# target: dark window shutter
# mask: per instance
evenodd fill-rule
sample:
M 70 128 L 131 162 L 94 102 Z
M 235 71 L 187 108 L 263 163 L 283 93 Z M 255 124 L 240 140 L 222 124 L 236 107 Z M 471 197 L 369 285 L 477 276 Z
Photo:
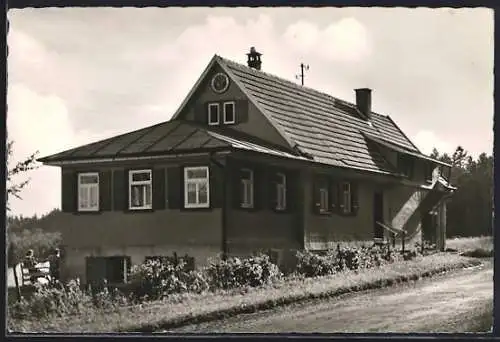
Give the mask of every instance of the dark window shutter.
M 241 183 L 241 171 L 240 167 L 236 166 L 233 166 L 231 170 L 231 193 L 232 197 L 231 201 L 233 206 L 233 208 L 237 209 L 241 207 L 242 186 Z
M 257 210 L 266 208 L 266 202 L 268 194 L 270 194 L 268 187 L 267 181 L 266 172 L 265 168 L 259 166 L 253 168 L 254 174 L 254 208 Z
M 277 173 L 274 171 L 272 171 L 267 173 L 267 179 L 268 199 L 268 203 L 269 209 L 274 210 L 276 209 L 278 202 L 278 193 L 277 191 L 278 177 Z
M 61 208 L 63 212 L 74 212 L 77 210 L 78 190 L 78 181 L 76 172 L 68 171 L 62 171 L 62 185 L 61 183 L 62 191 L 62 199 Z
M 223 169 L 219 166 L 212 163 L 209 171 L 210 179 L 209 177 L 210 197 L 210 204 L 212 208 L 222 208 L 224 200 L 224 173 Z
M 236 124 L 248 122 L 249 107 L 249 103 L 248 100 L 239 100 L 235 102 L 236 107 L 235 105 L 236 112 L 235 110 L 236 118 Z
M 99 207 L 101 211 L 110 211 L 112 206 L 112 188 L 111 171 L 109 170 L 107 171 L 103 171 L 99 172 L 99 189 L 100 205 Z
M 102 257 L 94 257 L 86 257 L 86 279 L 88 284 L 95 286 L 99 286 L 103 284 L 104 278 L 105 280 L 107 275 L 106 268 L 106 259 Z
M 184 195 L 183 173 L 183 169 L 178 166 L 173 167 L 169 167 L 167 170 L 168 195 L 168 205 L 169 209 L 179 209 L 183 207 Z
M 203 124 L 207 124 L 208 122 L 208 104 L 206 103 L 197 103 L 194 107 L 194 109 L 195 121 Z
M 286 177 L 287 177 L 286 182 L 286 210 L 289 212 L 293 212 L 297 209 L 298 195 L 298 176 L 296 172 L 289 172 Z
M 161 210 L 165 209 L 166 204 L 165 193 L 165 168 L 155 168 L 152 172 L 152 188 L 153 210 Z
M 329 185 L 329 200 L 330 210 L 333 212 L 340 212 L 340 209 L 339 186 L 338 182 L 334 180 L 330 180 Z
M 358 191 L 359 193 L 358 185 L 356 182 L 352 182 L 350 183 L 351 195 L 351 213 L 352 215 L 356 215 L 358 211 L 359 207 L 359 202 Z
M 313 182 L 312 191 L 312 209 L 313 213 L 320 213 L 321 205 L 321 197 L 320 193 L 321 181 L 318 177 L 313 177 L 312 182 Z
M 124 170 L 113 170 L 113 209 L 116 211 L 125 211 L 128 207 L 128 173 Z

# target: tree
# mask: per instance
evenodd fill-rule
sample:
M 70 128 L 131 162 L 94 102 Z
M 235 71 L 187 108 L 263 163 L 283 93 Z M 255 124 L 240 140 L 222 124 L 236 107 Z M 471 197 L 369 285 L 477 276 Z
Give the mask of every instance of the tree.
M 491 235 L 492 231 L 493 189 L 493 157 L 483 153 L 476 160 L 471 156 L 459 145 L 451 157 L 445 153 L 441 155 L 435 148 L 430 157 L 452 164 L 452 172 L 451 183 L 458 188 L 448 204 L 447 217 L 448 226 L 447 231 L 448 237 L 459 236 L 468 236 Z
M 8 204 L 9 196 L 13 195 L 17 198 L 22 199 L 20 196 L 20 193 L 29 182 L 30 180 L 29 178 L 17 183 L 14 181 L 14 177 L 18 175 L 35 169 L 39 167 L 36 161 L 36 156 L 38 155 L 38 151 L 37 151 L 22 161 L 18 162 L 14 167 L 10 168 L 10 159 L 13 153 L 13 141 L 9 141 L 7 144 L 7 170 L 8 168 L 7 177 L 7 210 L 10 211 Z

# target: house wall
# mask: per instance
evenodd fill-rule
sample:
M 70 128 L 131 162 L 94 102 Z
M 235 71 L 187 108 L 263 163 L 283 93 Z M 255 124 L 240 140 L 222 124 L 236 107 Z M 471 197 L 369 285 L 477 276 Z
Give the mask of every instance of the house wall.
M 133 264 L 139 264 L 143 262 L 145 257 L 157 255 L 171 256 L 174 252 L 181 256 L 187 253 L 194 258 L 197 267 L 206 264 L 208 259 L 220 255 L 222 243 L 222 210 L 219 206 L 207 209 L 171 209 L 168 204 L 168 190 L 169 184 L 166 184 L 165 199 L 167 208 L 148 211 L 128 211 L 114 208 L 110 210 L 96 213 L 79 213 L 63 212 L 52 218 L 53 224 L 59 227 L 62 234 L 62 243 L 64 247 L 64 263 L 62 275 L 68 277 L 78 276 L 84 282 L 86 278 L 85 271 L 85 256 L 108 256 L 117 255 L 130 256 Z M 185 162 L 175 161 L 152 164 L 106 165 L 92 166 L 92 170 L 106 171 L 123 170 L 131 167 L 138 168 L 165 168 L 167 173 L 171 167 L 182 167 Z M 81 167 L 63 168 L 62 174 L 88 171 L 87 167 Z M 209 166 L 208 160 L 197 159 L 196 164 Z M 216 194 L 211 189 L 210 202 L 214 202 Z M 183 184 L 176 188 L 183 191 Z
M 337 243 L 357 241 L 373 241 L 373 195 L 377 187 L 373 182 L 361 180 L 355 180 L 358 184 L 358 200 L 359 208 L 356 216 L 346 216 L 335 213 L 322 215 L 313 212 L 313 177 L 311 172 L 304 171 L 302 175 L 302 180 L 304 188 L 304 225 L 305 229 L 304 238 L 304 245 L 306 249 L 315 250 L 323 250 L 336 248 Z
M 427 194 L 427 191 L 415 187 L 398 185 L 400 186 L 391 186 L 384 194 L 386 224 L 387 222 L 393 227 L 407 231 L 405 243 L 409 246 L 422 241 L 422 217 L 419 208 L 420 204 Z M 389 233 L 386 230 L 385 234 L 389 238 Z
M 231 80 L 228 90 L 222 94 L 217 94 L 211 89 L 210 84 L 213 75 L 219 72 L 223 72 L 222 68 L 214 64 L 214 68 L 208 72 L 206 79 L 201 82 L 194 95 L 189 101 L 184 112 L 180 114 L 179 118 L 195 122 L 196 118 L 195 112 L 197 104 L 202 104 L 211 101 L 238 100 L 247 100 L 247 97 L 237 84 Z M 249 101 L 248 114 L 247 120 L 238 124 L 229 126 L 230 128 L 250 135 L 280 146 L 288 147 L 288 143 L 269 122 L 261 112 L 256 107 L 253 103 Z

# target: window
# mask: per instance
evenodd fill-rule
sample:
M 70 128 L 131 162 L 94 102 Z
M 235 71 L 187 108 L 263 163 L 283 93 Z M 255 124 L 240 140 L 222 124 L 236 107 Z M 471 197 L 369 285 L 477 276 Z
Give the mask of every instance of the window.
M 184 190 L 185 196 L 185 208 L 209 208 L 209 171 L 208 167 L 186 167 L 184 170 L 184 178 L 185 186 Z
M 234 124 L 235 122 L 235 102 L 225 102 L 223 105 L 224 124 Z
M 86 268 L 87 284 L 102 285 L 105 281 L 109 284 L 113 285 L 126 283 L 131 269 L 131 258 L 128 256 L 109 256 L 105 257 L 86 257 Z
M 328 189 L 323 187 L 319 189 L 320 199 L 320 205 L 319 209 L 321 213 L 328 212 L 329 210 L 329 196 Z
M 351 184 L 347 182 L 343 182 L 345 183 L 342 183 L 342 212 L 345 214 L 349 214 L 352 212 L 351 199 Z
M 152 209 L 152 174 L 151 170 L 133 170 L 129 172 L 129 209 L 134 210 Z
M 78 176 L 78 211 L 99 211 L 99 173 L 79 173 Z
M 277 180 L 276 187 L 276 192 L 277 197 L 276 198 L 276 210 L 285 210 L 286 208 L 286 177 L 283 173 L 278 173 L 277 176 L 278 182 Z
M 248 169 L 242 169 L 241 172 L 241 208 L 253 208 L 254 204 L 254 196 L 253 192 L 254 180 L 253 171 Z
M 218 125 L 219 123 L 219 104 L 217 103 L 209 103 L 208 106 L 208 124 L 211 125 Z
M 411 156 L 404 154 L 399 154 L 398 159 L 398 168 L 400 172 L 404 175 L 408 177 L 412 177 L 413 172 L 412 174 L 414 164 L 414 160 Z

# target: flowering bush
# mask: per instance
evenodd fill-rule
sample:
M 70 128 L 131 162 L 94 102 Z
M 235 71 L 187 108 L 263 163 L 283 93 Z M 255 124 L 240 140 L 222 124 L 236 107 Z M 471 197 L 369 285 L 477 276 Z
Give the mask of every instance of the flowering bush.
M 283 275 L 277 266 L 271 262 L 268 255 L 260 255 L 242 259 L 235 257 L 224 260 L 220 260 L 216 262 L 212 262 L 205 270 L 212 289 L 228 289 L 247 286 L 251 287 L 255 287 L 271 283 L 276 280 L 280 279 Z
M 188 271 L 186 267 L 186 263 L 182 260 L 174 262 L 166 258 L 154 259 L 148 260 L 143 264 L 134 266 L 129 277 L 130 281 L 127 287 L 134 299 L 154 300 L 162 298 L 171 294 L 189 292 L 200 293 L 208 289 L 208 284 L 203 274 L 196 271 Z
M 337 249 L 329 251 L 324 255 L 319 255 L 309 251 L 299 251 L 296 256 L 297 262 L 296 272 L 307 277 L 314 277 L 334 274 L 338 272 L 349 270 L 358 270 L 376 267 L 402 260 L 410 260 L 414 258 L 419 254 L 417 250 L 406 251 L 403 255 L 387 246 L 378 246 L 374 245 L 370 247 L 363 246 L 359 247 L 341 247 L 338 245 Z

